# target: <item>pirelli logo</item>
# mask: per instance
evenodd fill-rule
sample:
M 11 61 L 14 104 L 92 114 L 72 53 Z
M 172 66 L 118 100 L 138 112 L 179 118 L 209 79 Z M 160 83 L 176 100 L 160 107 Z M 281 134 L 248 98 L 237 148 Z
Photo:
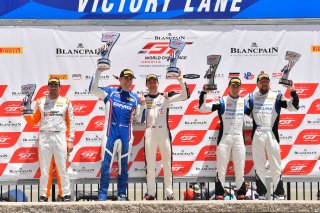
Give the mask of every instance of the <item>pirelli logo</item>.
M 56 78 L 60 80 L 68 80 L 68 74 L 49 74 L 49 79 L 52 78 Z
M 320 52 L 320 45 L 312 45 L 311 48 L 311 52 Z
M 22 47 L 0 47 L 0 54 L 22 54 L 23 50 L 22 52 Z

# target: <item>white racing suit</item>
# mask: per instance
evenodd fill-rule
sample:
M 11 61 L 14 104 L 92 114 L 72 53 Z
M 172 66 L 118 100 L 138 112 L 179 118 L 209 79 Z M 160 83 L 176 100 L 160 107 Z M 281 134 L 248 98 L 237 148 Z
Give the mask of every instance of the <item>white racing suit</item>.
M 59 96 L 57 99 L 52 100 L 47 97 L 42 97 L 36 101 L 36 107 L 33 115 L 23 115 L 28 124 L 34 125 L 40 122 L 39 145 L 39 151 L 38 149 L 41 173 L 40 182 L 40 195 L 49 198 L 52 181 L 53 166 L 55 162 L 58 176 L 58 184 L 61 198 L 71 194 L 69 177 L 67 171 L 67 160 L 68 156 L 67 151 L 67 142 L 73 142 L 75 129 L 73 110 L 70 100 L 64 97 Z
M 267 154 L 271 172 L 274 188 L 275 186 L 274 194 L 278 196 L 284 195 L 283 182 L 281 176 L 281 162 L 278 127 L 280 112 L 281 108 L 286 108 L 291 111 L 296 111 L 299 107 L 299 99 L 295 91 L 292 91 L 290 100 L 286 100 L 281 93 L 269 92 L 263 95 L 259 92 L 249 93 L 248 107 L 252 114 L 253 120 L 252 147 L 252 151 L 255 171 L 256 171 L 256 175 L 257 191 L 259 195 L 265 195 L 267 192 L 265 181 L 266 171 L 265 166 L 267 161 L 266 154 Z
M 229 96 L 229 95 L 221 98 L 216 102 L 206 103 L 206 92 L 201 92 L 199 99 L 199 112 L 212 112 L 218 110 L 218 114 L 220 119 L 220 126 L 217 144 L 217 170 L 215 188 L 216 192 L 216 196 L 223 196 L 225 191 L 224 189 L 225 185 L 225 178 L 230 157 L 232 151 L 232 158 L 234 166 L 236 183 L 237 191 L 237 196 L 245 195 L 244 170 L 245 164 L 245 153 L 246 155 L 245 146 L 243 131 L 244 117 L 247 110 L 247 105 L 245 99 L 240 97 L 235 99 Z
M 147 180 L 148 194 L 154 196 L 155 196 L 155 178 L 156 156 L 157 150 L 159 145 L 161 155 L 163 170 L 164 168 L 164 183 L 165 193 L 167 197 L 173 195 L 172 182 L 172 154 L 171 135 L 170 130 L 168 124 L 168 118 L 169 108 L 171 103 L 185 100 L 190 97 L 186 84 L 184 84 L 182 78 L 179 82 L 182 89 L 182 93 L 171 96 L 172 92 L 165 96 L 163 93 L 158 93 L 154 95 L 149 94 L 145 96 L 146 106 L 142 106 L 145 108 L 146 107 L 145 115 L 146 123 L 146 127 L 144 140 L 145 144 L 145 150 L 147 173 Z

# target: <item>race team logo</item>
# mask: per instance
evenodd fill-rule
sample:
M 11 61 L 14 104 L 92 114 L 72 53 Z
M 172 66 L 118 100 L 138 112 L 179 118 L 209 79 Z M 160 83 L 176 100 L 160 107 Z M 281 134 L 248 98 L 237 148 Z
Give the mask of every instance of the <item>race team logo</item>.
M 308 114 L 320 114 L 320 99 L 315 99 L 317 100 L 314 100 L 310 107 L 308 111 Z
M 90 114 L 93 110 L 97 102 L 96 100 L 74 100 L 76 101 L 72 101 L 73 110 L 74 114 L 74 116 L 86 116 Z
M 301 124 L 305 116 L 305 114 L 280 114 L 279 127 L 279 129 L 294 129 L 298 128 Z
M 15 145 L 17 142 L 21 134 L 21 132 L 0 132 L 0 148 L 9 148 Z
M 34 100 L 36 100 L 44 96 L 47 96 L 48 94 L 48 90 L 47 85 L 43 86 L 38 90 L 38 91 L 35 97 L 34 96 Z M 67 93 L 70 87 L 70 85 L 61 85 L 60 90 L 60 96 L 66 96 Z
M 38 161 L 38 148 L 36 147 L 22 147 L 20 148 L 19 148 L 14 152 L 10 161 L 10 163 L 34 163 Z
M 317 161 L 318 160 L 293 160 L 289 162 L 288 162 L 283 171 L 283 174 L 286 175 L 308 175 L 313 169 Z
M 22 110 L 21 101 L 6 101 L 8 102 L 4 102 L 0 107 L 0 116 L 6 117 L 13 116 L 22 116 Z
M 0 54 L 22 54 L 23 52 L 23 48 L 21 47 L 0 47 Z
M 178 146 L 191 146 L 196 145 L 201 143 L 206 133 L 206 130 L 181 130 L 176 136 L 172 143 L 173 145 Z
M 276 79 L 280 79 L 283 75 L 283 73 L 281 72 L 276 72 L 272 73 L 272 78 Z
M 80 74 L 72 74 L 72 79 L 75 80 L 82 80 L 82 75 Z
M 315 53 L 316 52 L 320 52 L 320 45 L 312 45 L 311 48 L 311 52 Z
M 247 80 L 253 80 L 255 76 L 255 75 L 250 72 L 246 72 L 245 74 L 244 72 L 244 78 Z
M 91 119 L 86 129 L 86 131 L 103 131 L 104 127 L 105 117 L 104 115 L 99 115 L 101 116 L 96 116 Z
M 68 74 L 49 74 L 48 79 L 55 78 L 56 78 L 60 80 L 68 80 Z
M 72 162 L 97 162 L 101 160 L 101 146 L 95 147 L 96 146 L 93 146 L 89 147 L 82 147 L 78 150 L 73 159 Z
M 306 99 L 312 97 L 316 90 L 318 86 L 318 83 L 296 83 L 294 84 L 296 91 L 296 92 L 299 97 L 299 99 Z M 288 99 L 290 99 L 290 91 L 287 89 L 284 96 Z
M 319 145 L 320 143 L 320 129 L 305 129 L 300 132 L 294 144 L 299 145 Z

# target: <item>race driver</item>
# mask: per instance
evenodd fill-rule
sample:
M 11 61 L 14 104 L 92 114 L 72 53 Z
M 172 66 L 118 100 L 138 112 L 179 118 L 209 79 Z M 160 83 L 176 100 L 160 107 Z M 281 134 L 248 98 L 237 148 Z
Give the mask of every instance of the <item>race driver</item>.
M 224 200 L 225 189 L 226 185 L 225 178 L 231 153 L 232 152 L 235 174 L 237 197 L 238 200 L 245 199 L 246 190 L 244 179 L 245 155 L 246 153 L 243 132 L 244 118 L 247 108 L 246 99 L 239 97 L 241 86 L 241 81 L 237 76 L 230 79 L 228 86 L 229 88 L 229 95 L 218 99 L 218 101 L 214 101 L 210 103 L 206 103 L 206 91 L 201 91 L 199 99 L 199 112 L 213 112 L 217 110 L 220 120 L 220 126 L 217 144 L 217 170 L 215 186 L 215 199 L 220 200 Z
M 72 151 L 73 149 L 74 134 L 75 130 L 74 117 L 72 105 L 69 99 L 59 95 L 60 89 L 60 80 L 56 78 L 50 78 L 48 82 L 48 90 L 49 94 L 36 100 L 36 105 L 34 114 L 27 114 L 23 115 L 28 124 L 34 125 L 40 122 L 39 145 L 39 157 L 41 174 L 40 181 L 40 193 L 39 202 L 47 202 L 50 195 L 53 165 L 55 163 L 57 170 L 60 195 L 63 201 L 70 201 L 71 198 L 70 183 L 69 177 L 67 171 L 67 161 L 68 153 Z
M 274 199 L 281 200 L 285 199 L 283 184 L 281 173 L 281 161 L 278 129 L 279 119 L 281 108 L 285 108 L 291 111 L 297 111 L 299 107 L 299 99 L 294 87 L 292 86 L 286 86 L 290 91 L 291 98 L 289 100 L 284 98 L 282 93 L 270 91 L 270 77 L 265 73 L 261 72 L 257 78 L 257 86 L 259 90 L 248 95 L 248 107 L 251 112 L 253 120 L 252 147 L 254 166 L 256 173 L 257 192 L 259 195 L 259 199 L 264 200 L 267 190 L 265 183 L 265 179 L 266 171 L 265 167 L 267 162 L 266 155 L 267 154 L 273 181 L 273 185 L 275 190 L 273 195 Z
M 101 72 L 108 70 L 104 68 L 98 68 L 95 74 L 94 80 L 91 83 L 89 91 L 96 96 L 103 100 L 109 110 L 108 114 L 106 114 L 107 128 L 106 132 L 108 138 L 106 144 L 103 161 L 102 162 L 100 185 L 98 197 L 101 202 L 107 200 L 107 192 L 109 185 L 110 173 L 115 153 L 118 153 L 119 158 L 118 163 L 119 167 L 118 184 L 117 183 L 118 191 L 118 200 L 123 201 L 127 201 L 126 190 L 127 192 L 128 172 L 128 167 L 130 151 L 132 143 L 132 130 L 131 126 L 134 113 L 138 122 L 141 121 L 141 112 L 140 101 L 136 93 L 130 91 L 134 77 L 134 73 L 129 69 L 125 69 L 121 71 L 119 80 L 120 85 L 117 89 L 109 86 L 105 87 L 98 87 Z
M 182 89 L 182 93 L 177 94 L 173 91 L 166 94 L 158 92 L 159 83 L 158 78 L 155 74 L 151 74 L 146 77 L 146 86 L 148 89 L 148 93 L 142 103 L 144 109 L 146 107 L 145 115 L 146 121 L 146 127 L 144 140 L 145 144 L 145 152 L 147 172 L 147 185 L 148 191 L 145 197 L 146 200 L 155 200 L 155 178 L 156 156 L 157 151 L 159 146 L 164 172 L 164 184 L 166 200 L 174 200 L 172 185 L 172 154 L 171 135 L 168 123 L 169 108 L 171 103 L 185 100 L 189 98 L 190 94 L 187 85 L 183 81 L 180 70 L 178 80 Z

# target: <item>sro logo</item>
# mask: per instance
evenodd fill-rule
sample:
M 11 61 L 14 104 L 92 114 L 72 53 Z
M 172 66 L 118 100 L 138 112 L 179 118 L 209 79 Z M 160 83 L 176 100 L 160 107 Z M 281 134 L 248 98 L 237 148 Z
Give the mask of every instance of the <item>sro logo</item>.
M 172 172 L 177 172 L 184 168 L 183 166 L 173 166 L 172 168 Z
M 295 120 L 288 119 L 286 120 L 281 120 L 278 122 L 282 125 L 288 125 L 292 124 Z
M 21 109 L 20 105 L 19 107 L 15 106 L 7 106 L 9 107 L 5 107 L 5 111 L 8 112 L 17 112 Z
M 205 150 L 204 155 L 207 157 L 211 157 L 216 156 L 216 151 L 210 150 L 206 151 Z
M 320 135 L 305 135 L 304 134 L 303 139 L 308 140 L 315 140 L 317 136 L 318 137 Z
M 308 166 L 300 165 L 295 165 L 297 166 L 292 166 L 290 167 L 291 171 L 300 171 Z
M 92 158 L 96 156 L 97 154 L 97 152 L 91 151 L 86 151 L 82 153 L 81 156 L 83 158 Z
M 22 153 L 18 154 L 19 157 L 22 158 L 29 158 L 35 153 Z
M 9 140 L 12 138 L 4 137 L 0 137 L 0 143 L 4 143 L 9 142 Z
M 190 141 L 198 136 L 182 136 L 179 138 L 183 141 Z

